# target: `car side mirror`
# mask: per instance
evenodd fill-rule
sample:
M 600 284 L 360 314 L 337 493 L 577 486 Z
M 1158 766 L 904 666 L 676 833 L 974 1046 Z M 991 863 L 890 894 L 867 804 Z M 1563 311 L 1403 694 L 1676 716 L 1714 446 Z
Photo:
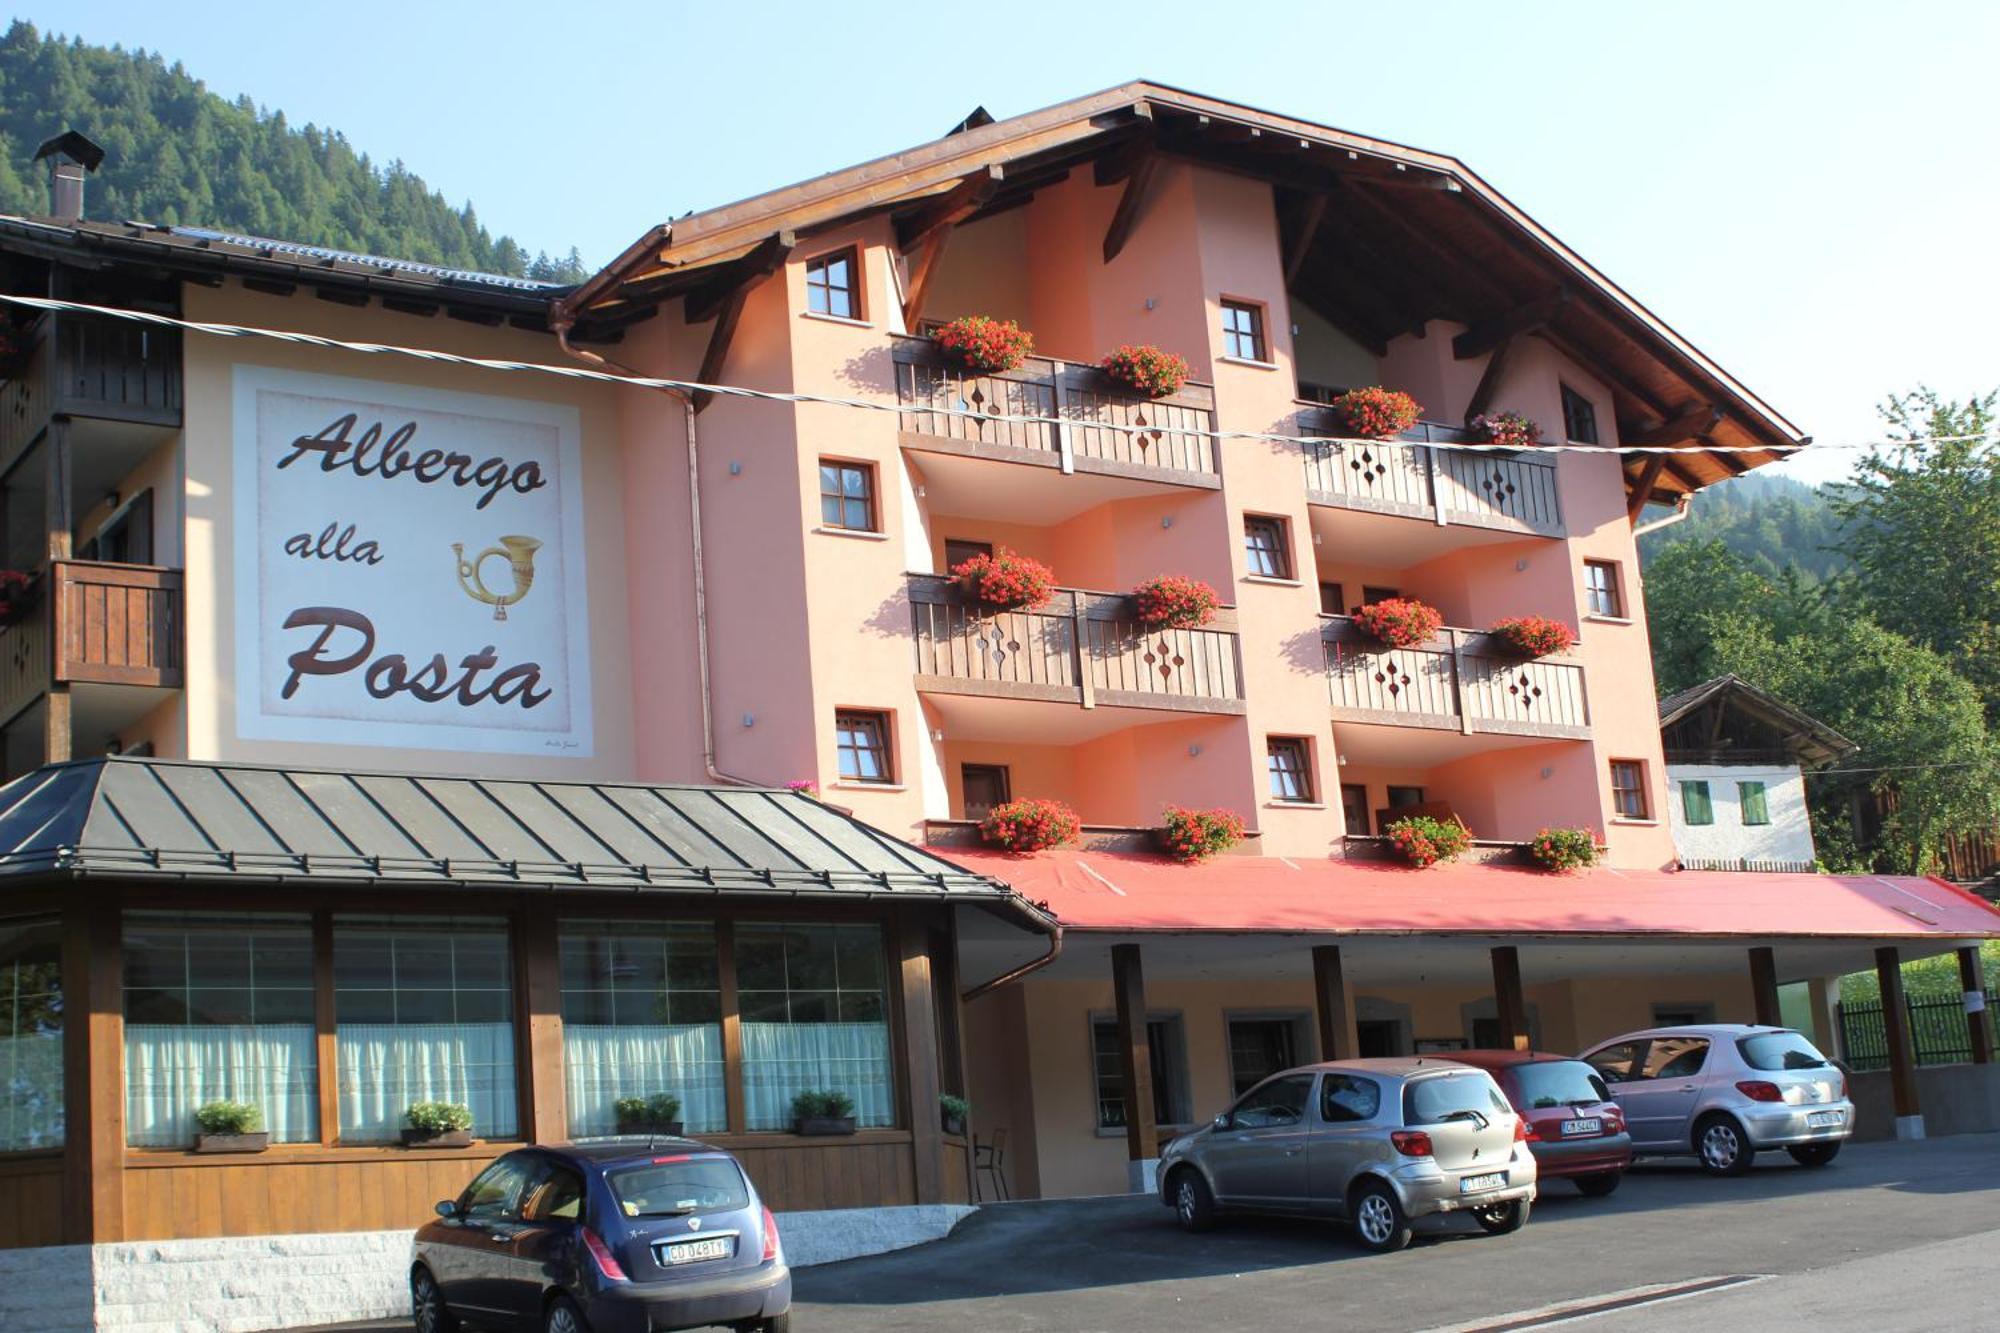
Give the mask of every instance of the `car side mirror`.
M 435 1211 L 439 1217 L 449 1219 L 454 1219 L 459 1215 L 458 1202 L 454 1199 L 440 1200 L 435 1205 Z
M 1211 1123 L 1211 1129 L 1215 1131 L 1227 1131 L 1233 1126 L 1232 1116 L 1228 1113 L 1224 1113 L 1215 1117 Z

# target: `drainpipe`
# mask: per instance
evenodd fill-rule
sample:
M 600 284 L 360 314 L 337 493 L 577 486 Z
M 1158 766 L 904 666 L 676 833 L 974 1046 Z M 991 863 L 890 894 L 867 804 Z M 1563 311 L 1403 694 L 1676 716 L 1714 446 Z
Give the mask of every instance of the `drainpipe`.
M 700 483 L 696 411 L 689 395 L 679 389 L 660 389 L 681 403 L 685 419 L 694 607 L 697 635 L 698 691 L 702 729 L 704 773 L 710 781 L 748 786 L 766 785 L 752 779 L 721 771 L 717 764 L 717 745 L 711 689 L 710 655 L 700 497 Z M 587 349 L 577 348 L 568 341 L 574 318 L 561 316 L 550 323 L 560 348 L 572 358 L 618 374 L 639 378 L 642 373 Z
M 1678 496 L 1673 513 L 1634 527 L 1632 531 L 1635 539 L 1648 533 L 1660 530 L 1673 525 L 1687 518 L 1691 511 L 1692 492 L 1684 492 Z
M 1055 962 L 1062 952 L 1064 937 L 1062 924 L 1051 920 L 1048 929 L 1049 946 L 1045 954 L 1007 972 L 962 992 L 960 1001 L 968 1002 L 1021 979 Z

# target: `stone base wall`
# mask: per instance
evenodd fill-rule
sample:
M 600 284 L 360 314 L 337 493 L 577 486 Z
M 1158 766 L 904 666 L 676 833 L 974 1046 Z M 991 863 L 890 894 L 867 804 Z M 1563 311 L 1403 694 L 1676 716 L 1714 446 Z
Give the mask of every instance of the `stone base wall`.
M 1917 1091 L 1926 1137 L 2000 1131 L 2000 1063 L 1968 1064 L 1920 1066 L 1917 1071 Z M 1890 1075 L 1885 1071 L 1870 1071 L 1849 1075 L 1849 1094 L 1856 1107 L 1856 1141 L 1887 1140 L 1896 1136 Z

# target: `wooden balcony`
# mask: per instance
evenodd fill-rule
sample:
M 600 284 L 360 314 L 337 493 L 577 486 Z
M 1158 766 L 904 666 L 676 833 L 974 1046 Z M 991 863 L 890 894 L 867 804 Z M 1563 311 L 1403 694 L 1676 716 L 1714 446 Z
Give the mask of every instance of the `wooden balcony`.
M 1210 626 L 1194 630 L 1147 629 L 1136 621 L 1129 596 L 1060 589 L 1048 605 L 1036 610 L 1002 611 L 971 602 L 947 577 L 914 574 L 909 578 L 918 689 L 934 692 L 1057 702 L 1085 707 L 1111 706 L 1219 714 L 1243 713 L 1240 650 L 1233 609 L 1221 611 Z
M 1395 441 L 1360 443 L 1317 443 L 1304 445 L 1307 497 L 1312 504 L 1425 519 L 1441 525 L 1454 524 L 1552 537 L 1565 536 L 1553 457 L 1433 447 L 1472 439 L 1470 431 L 1422 421 Z M 1298 419 L 1302 434 L 1332 436 L 1343 429 L 1334 414 L 1321 407 L 1302 404 Z
M 175 688 L 183 686 L 183 573 L 177 569 L 60 560 L 44 573 L 29 610 L 15 623 L 0 629 L 0 723 L 11 719 L 57 684 L 112 685 Z
M 1191 382 L 1161 400 L 1141 397 L 1115 384 L 1096 366 L 1036 356 L 1017 370 L 998 374 L 972 374 L 950 365 L 929 338 L 897 336 L 893 351 L 902 444 L 911 449 L 1043 466 L 1068 474 L 1087 474 L 1215 489 L 1221 485 L 1213 436 L 1180 431 L 1213 432 L 1216 420 L 1213 387 Z M 1044 418 L 1036 422 L 1008 421 L 1009 416 Z
M 84 315 L 51 312 L 42 316 L 31 333 L 21 371 L 0 386 L 0 465 L 10 464 L 40 433 L 53 415 L 178 428 L 183 409 L 180 331 Z
M 1389 648 L 1360 630 L 1348 616 L 1323 616 L 1322 632 L 1334 720 L 1482 734 L 1583 739 L 1590 735 L 1582 665 L 1567 655 L 1527 660 L 1482 631 L 1447 628 L 1426 644 L 1410 648 Z

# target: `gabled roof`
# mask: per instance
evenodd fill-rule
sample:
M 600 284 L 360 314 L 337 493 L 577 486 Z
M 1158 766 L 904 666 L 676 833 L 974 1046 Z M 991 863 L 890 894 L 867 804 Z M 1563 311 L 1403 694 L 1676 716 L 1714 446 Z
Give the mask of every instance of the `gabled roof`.
M 423 887 L 606 889 L 738 895 L 986 901 L 1041 928 L 1046 919 L 1000 882 L 904 843 L 803 794 L 765 789 L 410 775 L 121 757 L 47 766 L 0 788 L 0 879 L 47 876 Z
M 1455 158 L 1140 80 L 1013 118 L 957 131 L 930 143 L 653 227 L 600 273 L 556 302 L 552 318 L 585 333 L 611 331 L 718 277 L 717 271 L 777 237 L 801 236 L 883 211 L 914 225 L 923 207 L 1001 176 L 967 221 L 1011 207 L 1085 163 L 1147 150 L 1270 181 L 1279 188 L 1281 225 L 1300 256 L 1295 294 L 1344 306 L 1345 327 L 1379 343 L 1430 318 L 1454 318 L 1475 331 L 1524 322 L 1614 389 L 1622 435 L 1658 443 L 1692 442 L 1762 449 L 1805 442 L 1795 426 Z M 1650 474 L 1650 498 L 1667 499 L 1776 459 L 1777 453 L 1684 453 Z M 1628 458 L 1628 479 L 1647 480 L 1645 459 Z
M 1738 711 L 1761 721 L 1781 733 L 1785 746 L 1808 768 L 1820 767 L 1860 748 L 1857 744 L 1823 723 L 1732 674 L 1720 676 L 1666 696 L 1658 702 L 1661 729 L 1665 731 L 1704 707 L 1714 706 Z

